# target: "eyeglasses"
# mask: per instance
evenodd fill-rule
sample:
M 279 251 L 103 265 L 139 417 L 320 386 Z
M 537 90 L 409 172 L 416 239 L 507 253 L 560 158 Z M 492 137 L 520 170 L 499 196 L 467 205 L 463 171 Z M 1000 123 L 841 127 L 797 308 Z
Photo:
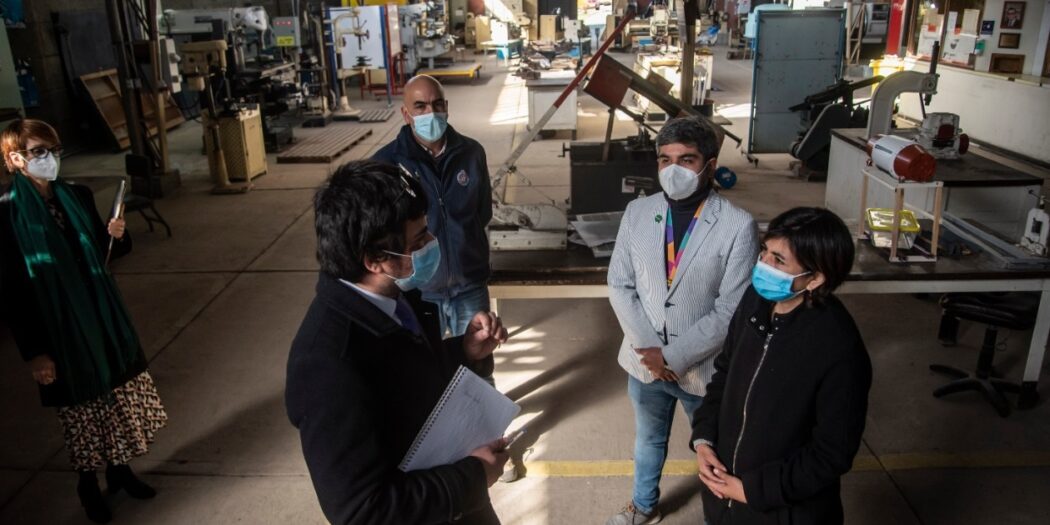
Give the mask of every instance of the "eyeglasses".
M 48 148 L 49 147 L 40 146 L 25 150 L 17 151 L 21 154 L 28 153 L 34 158 L 46 158 L 48 154 L 51 154 L 60 157 L 63 151 L 63 147 L 60 145 Z
M 412 189 L 408 179 L 413 178 L 413 174 L 406 169 L 403 165 L 399 164 L 398 166 L 402 172 L 400 177 L 399 177 L 403 187 L 402 190 L 395 199 L 396 202 L 398 200 L 407 193 L 413 198 L 417 197 L 415 191 Z

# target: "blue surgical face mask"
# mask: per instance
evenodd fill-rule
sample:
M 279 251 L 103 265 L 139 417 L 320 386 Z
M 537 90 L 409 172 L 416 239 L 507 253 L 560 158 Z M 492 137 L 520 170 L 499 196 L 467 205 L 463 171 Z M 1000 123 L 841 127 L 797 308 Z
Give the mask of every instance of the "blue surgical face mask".
M 806 272 L 796 275 L 792 275 L 775 268 L 759 260 L 753 269 L 752 278 L 752 284 L 758 294 L 769 301 L 778 302 L 790 299 L 800 294 L 803 290 L 796 292 L 792 290 L 794 279 L 812 272 Z
M 409 255 L 400 254 L 388 251 L 387 254 L 403 257 L 411 257 L 413 269 L 409 276 L 401 278 L 388 275 L 402 291 L 412 290 L 424 285 L 434 276 L 440 263 L 440 246 L 437 239 L 433 239 L 422 248 L 413 252 Z
M 413 116 L 413 126 L 415 134 L 420 138 L 426 142 L 431 143 L 438 141 L 444 134 L 447 128 L 447 113 L 438 113 L 432 112 L 421 115 Z

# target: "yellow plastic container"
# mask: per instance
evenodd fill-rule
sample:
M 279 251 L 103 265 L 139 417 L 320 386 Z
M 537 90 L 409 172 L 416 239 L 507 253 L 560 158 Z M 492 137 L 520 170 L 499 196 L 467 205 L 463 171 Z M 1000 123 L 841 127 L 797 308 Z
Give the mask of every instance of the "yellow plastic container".
M 890 248 L 892 243 L 892 234 L 894 210 L 886 208 L 868 208 L 866 212 L 866 230 L 873 245 L 878 248 Z M 898 248 L 906 250 L 911 249 L 921 229 L 915 214 L 909 210 L 901 210 L 900 215 L 900 224 Z

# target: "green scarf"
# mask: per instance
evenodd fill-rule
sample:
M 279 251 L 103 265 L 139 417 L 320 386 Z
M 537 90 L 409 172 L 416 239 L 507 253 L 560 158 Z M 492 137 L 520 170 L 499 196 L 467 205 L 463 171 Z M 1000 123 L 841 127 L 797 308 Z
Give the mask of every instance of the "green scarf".
M 77 242 L 75 247 L 70 245 L 36 188 L 20 173 L 15 173 L 11 196 L 11 222 L 48 335 L 53 345 L 57 384 L 64 382 L 75 405 L 109 394 L 114 386 L 112 382 L 123 377 L 138 358 L 140 350 L 139 341 L 115 284 L 104 264 L 104 259 L 97 246 L 90 215 L 81 205 L 68 183 L 58 179 L 51 183 L 51 187 L 66 216 L 67 228 L 72 228 Z M 76 260 L 74 249 L 80 250 L 88 272 L 87 280 Z

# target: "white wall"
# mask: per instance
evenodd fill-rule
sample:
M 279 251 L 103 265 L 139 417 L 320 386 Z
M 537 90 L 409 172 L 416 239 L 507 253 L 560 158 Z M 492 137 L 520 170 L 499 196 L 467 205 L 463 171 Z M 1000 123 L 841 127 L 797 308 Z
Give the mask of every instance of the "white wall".
M 1038 76 L 1042 74 L 1042 69 L 1046 59 L 1047 47 L 1047 43 L 1050 38 L 1050 0 L 1044 0 L 1043 14 L 1042 18 L 1041 29 L 1038 35 L 1037 46 L 1036 51 L 1034 56 L 1033 67 L 1029 70 L 1030 74 Z
M 927 112 L 949 112 L 959 114 L 962 130 L 976 140 L 1050 164 L 1050 86 L 1010 80 L 1004 77 L 942 65 L 938 67 L 939 78 L 937 94 L 933 96 L 931 105 L 927 107 Z M 922 120 L 918 94 L 908 93 L 899 98 L 900 114 L 918 121 Z M 921 71 L 928 71 L 929 63 L 919 62 L 910 69 Z
M 1009 33 L 1022 33 L 1019 49 L 1000 49 L 998 45 L 1002 22 L 1003 4 L 1005 0 L 986 0 L 981 19 L 997 21 L 993 35 L 983 35 L 979 38 L 986 39 L 986 48 L 983 55 L 976 57 L 975 66 L 976 71 L 989 71 L 992 53 L 1025 54 L 1024 74 L 1040 75 L 1042 68 L 1042 59 L 1046 46 L 1046 35 L 1050 28 L 1050 9 L 1045 8 L 1050 5 L 1050 0 L 1027 0 L 1023 22 L 1022 30 L 1005 30 Z

